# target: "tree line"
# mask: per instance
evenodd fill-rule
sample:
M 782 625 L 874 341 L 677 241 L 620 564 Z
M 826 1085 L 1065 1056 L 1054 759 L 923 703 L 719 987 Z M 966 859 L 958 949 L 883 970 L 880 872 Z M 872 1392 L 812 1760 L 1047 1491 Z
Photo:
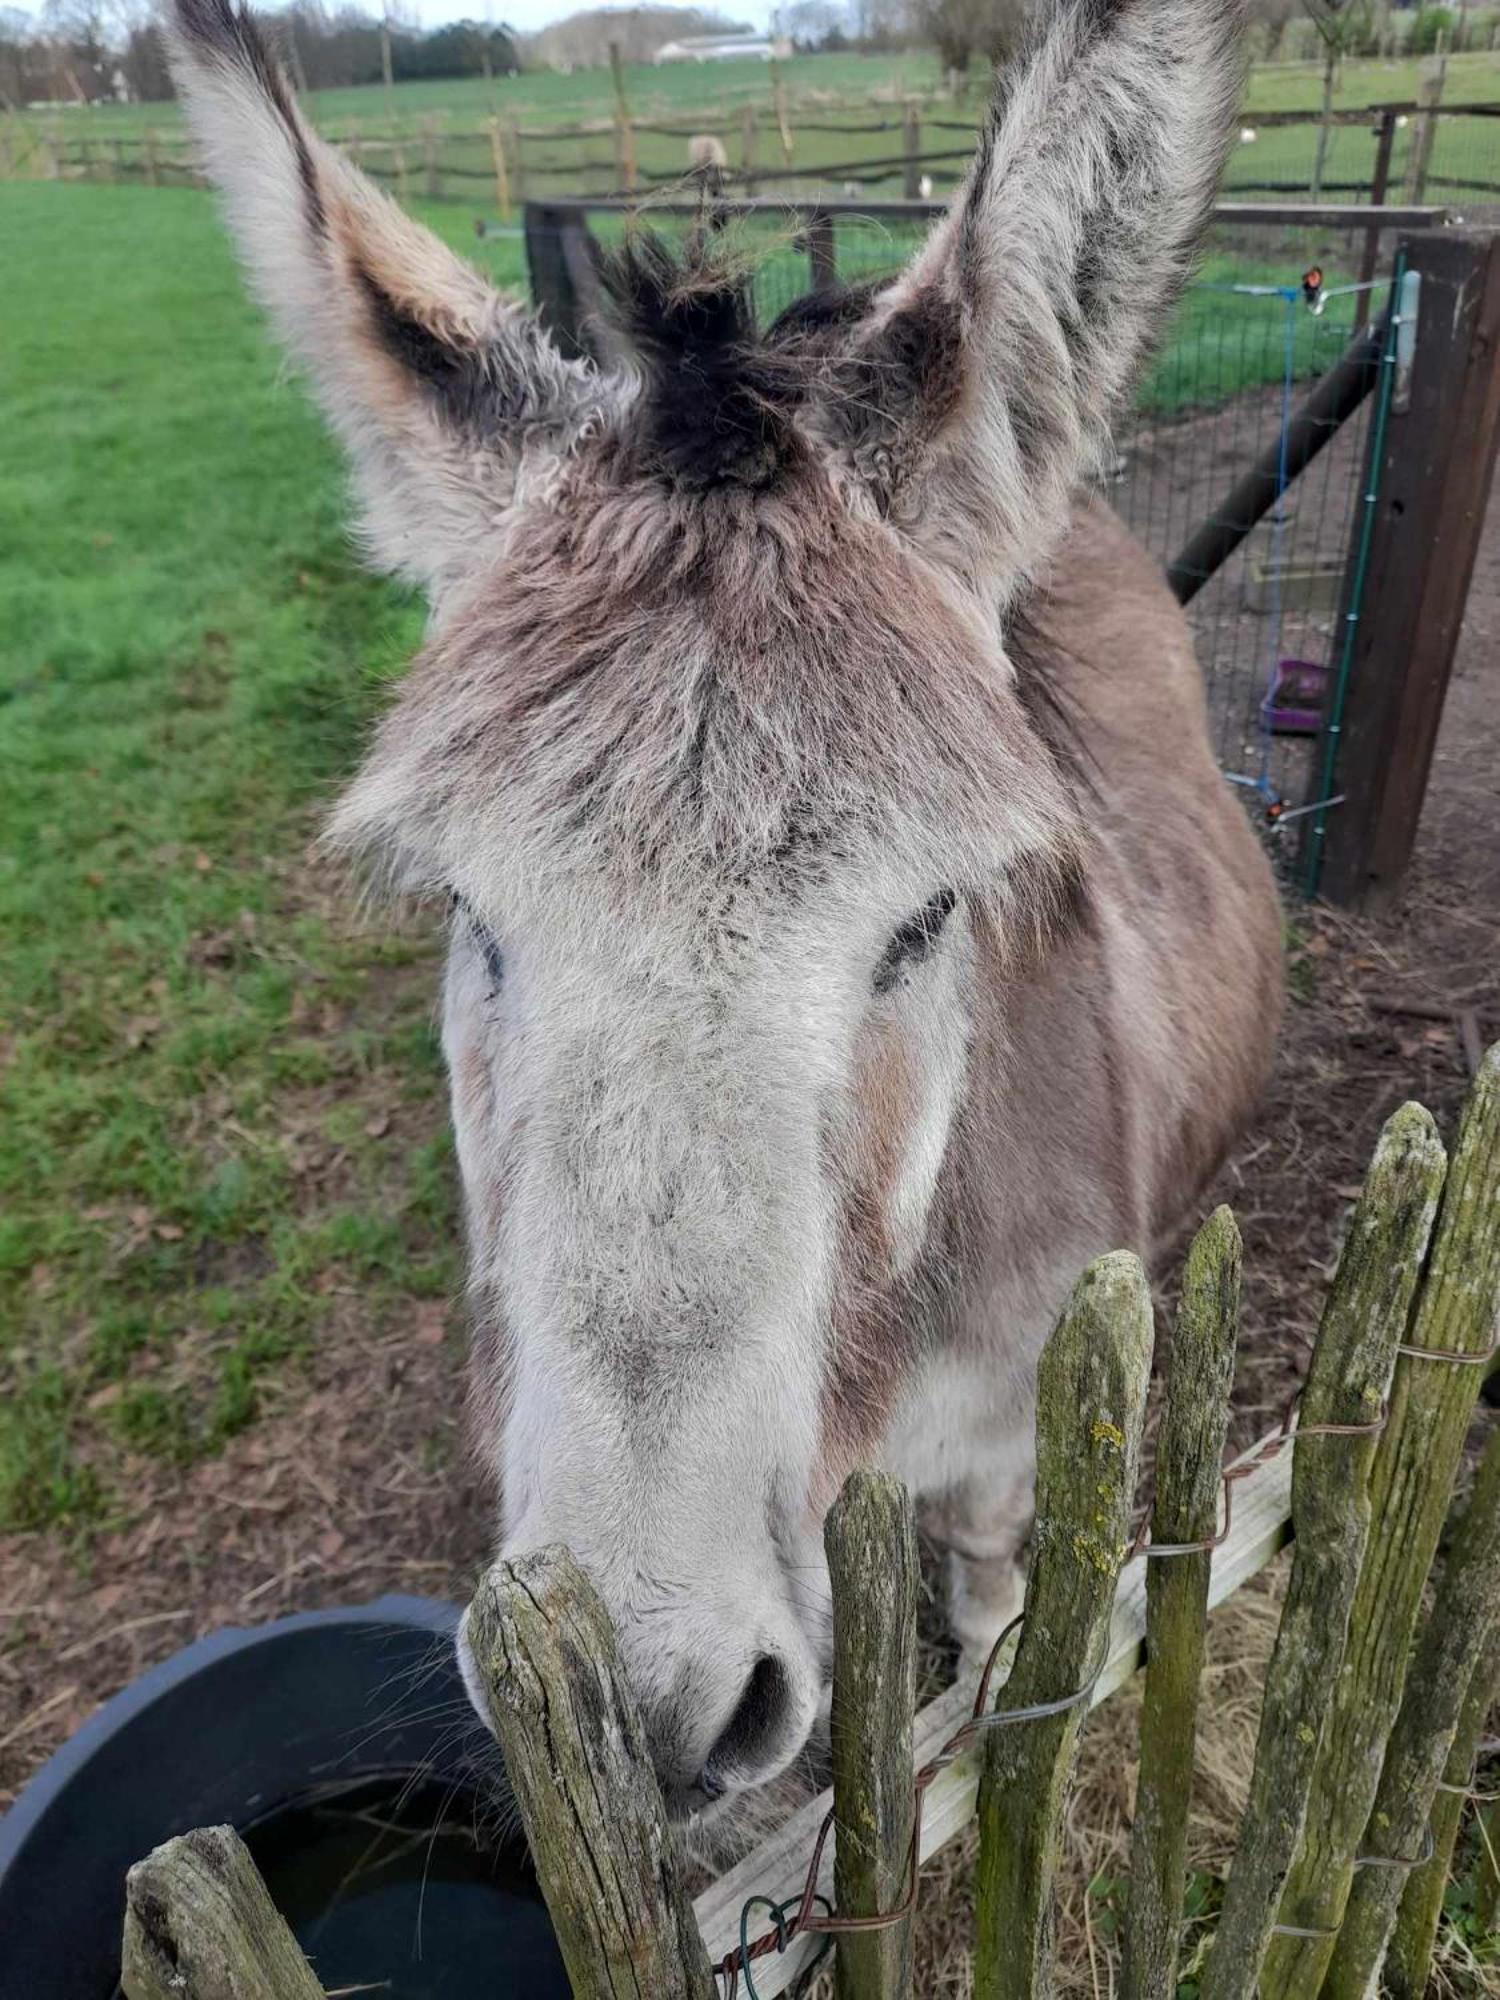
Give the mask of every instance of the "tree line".
M 164 44 L 149 7 L 140 0 L 49 0 L 38 17 L 0 5 L 0 102 L 12 110 L 33 103 L 80 103 L 114 99 L 156 101 L 173 95 Z M 464 19 L 429 30 L 398 19 L 379 18 L 352 6 L 331 12 L 308 0 L 286 9 L 265 10 L 299 90 L 317 90 L 407 80 L 510 74 L 522 66 L 517 38 L 508 27 Z

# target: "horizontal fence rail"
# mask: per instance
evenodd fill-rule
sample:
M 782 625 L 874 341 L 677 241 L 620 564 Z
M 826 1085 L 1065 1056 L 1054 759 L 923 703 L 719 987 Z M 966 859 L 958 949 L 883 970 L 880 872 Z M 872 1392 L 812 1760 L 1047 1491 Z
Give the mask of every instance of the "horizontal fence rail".
M 909 197 L 952 187 L 970 155 L 982 113 L 956 117 L 950 100 L 910 93 L 898 101 L 794 104 L 778 81 L 769 96 L 673 117 L 633 115 L 620 84 L 614 114 L 547 125 L 500 110 L 477 121 L 432 112 L 411 120 L 330 120 L 324 134 L 374 177 L 406 196 L 469 201 L 486 189 L 505 218 L 528 193 L 634 194 L 699 180 L 727 193 L 798 192 L 833 185 L 899 190 Z M 1227 197 L 1273 203 L 1279 198 L 1421 204 L 1431 193 L 1500 203 L 1500 102 L 1443 102 L 1443 77 L 1434 71 L 1417 98 L 1327 111 L 1245 111 L 1223 182 Z M 198 179 L 192 143 L 180 128 L 152 124 L 138 131 L 90 130 L 87 110 L 67 117 L 46 110 L 14 115 L 0 130 L 0 176 L 142 181 L 156 186 Z

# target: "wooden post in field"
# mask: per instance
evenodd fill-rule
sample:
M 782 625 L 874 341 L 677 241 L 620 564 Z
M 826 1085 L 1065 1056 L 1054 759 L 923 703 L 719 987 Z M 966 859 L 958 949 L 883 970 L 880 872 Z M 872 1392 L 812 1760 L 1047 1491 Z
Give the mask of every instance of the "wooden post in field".
M 1280 1904 L 1281 1923 L 1326 1932 L 1341 1922 L 1375 1797 L 1385 1747 L 1398 1711 L 1425 1589 L 1484 1370 L 1478 1365 L 1402 1354 L 1390 1391 L 1389 1420 L 1371 1479 L 1371 1530 L 1356 1595 L 1347 1651 L 1321 1742 L 1299 1855 Z M 1484 1355 L 1494 1342 L 1500 1287 L 1500 1050 L 1499 1046 L 1484 1057 L 1460 1122 L 1429 1259 L 1405 1341 L 1414 1349 Z M 1332 1957 L 1333 1937 L 1277 1937 L 1262 1968 L 1262 2000 L 1296 2000 L 1318 1989 Z
M 908 200 L 920 199 L 922 129 L 919 107 L 915 99 L 908 99 L 904 106 L 902 123 L 904 163 L 903 176 L 903 197 Z
M 158 144 L 158 135 L 155 127 L 148 127 L 145 132 L 143 149 L 144 165 L 148 184 L 154 187 L 159 183 Z
M 897 1909 L 907 1893 L 912 1861 L 916 1621 L 921 1572 L 912 1507 L 904 1485 L 880 1473 L 858 1471 L 850 1476 L 824 1523 L 834 1619 L 834 1669 L 831 1729 L 835 1823 L 835 1906 L 841 1916 L 875 1915 Z M 839 1936 L 834 1983 L 838 2000 L 909 2000 L 912 1972 L 911 1923 L 888 1928 Z
M 1140 1729 L 1139 1774 L 1131 1852 L 1131 1880 L 1121 1990 L 1125 2000 L 1172 2000 L 1176 1992 L 1188 1822 L 1212 1554 L 1205 1551 L 1160 1557 L 1147 1568 L 1147 1671 Z M 1206 1221 L 1189 1251 L 1173 1342 L 1165 1413 L 1159 1445 L 1150 1538 L 1161 1547 L 1201 1542 L 1215 1536 L 1239 1316 L 1241 1241 L 1231 1210 L 1221 1207 Z
M 424 181 L 425 191 L 429 199 L 438 199 L 441 194 L 441 185 L 436 128 L 434 118 L 430 114 L 423 118 L 421 132 L 425 174 Z
M 1500 1691 L 1500 1624 L 1498 1620 L 1490 1629 L 1486 1649 L 1470 1680 L 1443 1775 L 1444 1787 L 1436 1796 L 1430 1818 L 1433 1851 L 1430 1860 L 1409 1875 L 1382 1974 L 1391 2000 L 1424 2000 L 1428 1987 L 1432 1956 L 1459 1829 L 1464 1815 L 1477 1750 L 1493 1700 Z M 1494 1928 L 1495 1906 L 1485 1891 L 1500 1888 L 1485 1842 L 1481 1841 L 1478 1862 L 1479 1885 L 1475 1914 L 1481 1930 Z
M 121 1980 L 127 2000 L 324 2000 L 324 1993 L 283 1918 L 278 1914 L 245 1846 L 230 1827 L 200 1828 L 165 1843 L 128 1871 Z
M 408 196 L 408 189 L 405 151 L 398 136 L 392 144 L 393 164 L 398 198 L 404 202 Z
M 1406 1679 L 1401 1709 L 1387 1747 L 1373 1811 L 1361 1851 L 1393 1865 L 1364 1867 L 1356 1874 L 1320 2000 L 1362 2000 L 1373 1991 L 1397 1915 L 1409 1863 L 1421 1854 L 1430 1814 L 1469 1684 L 1482 1660 L 1500 1605 L 1500 1433 L 1492 1433 L 1467 1510 L 1460 1524 Z
M 1446 65 L 1440 62 L 1425 70 L 1418 83 L 1417 98 L 1419 106 L 1409 152 L 1403 198 L 1410 205 L 1420 204 L 1423 200 L 1435 137 L 1438 110 L 1443 95 Z
M 639 1710 L 624 1677 L 611 1624 L 590 1583 L 566 1549 L 557 1547 L 492 1566 L 467 1613 L 467 1638 L 528 1836 L 532 1856 L 576 2000 L 715 2000 L 716 1986 L 690 1900 L 684 1892 Z
M 518 123 L 512 120 L 507 123 L 504 134 L 510 165 L 510 183 L 513 201 L 519 206 L 526 202 L 526 188 L 525 165 L 523 150 L 523 133 Z
M 634 134 L 624 80 L 622 60 L 618 41 L 609 41 L 609 56 L 615 103 L 618 184 L 629 194 L 636 190 L 638 177 Z
M 837 286 L 837 260 L 835 230 L 833 218 L 825 214 L 816 214 L 810 218 L 805 232 L 809 261 L 810 289 L 816 293 L 832 292 Z
M 784 164 L 790 168 L 794 161 L 794 144 L 784 80 L 779 61 L 772 59 L 771 64 L 772 99 Z
M 741 115 L 741 173 L 742 191 L 746 197 L 753 197 L 756 190 L 756 173 L 758 146 L 758 119 L 755 104 L 751 101 L 743 107 Z
M 975 2000 L 1014 2000 L 1051 1991 L 1054 1887 L 1066 1804 L 1090 1682 L 1105 1654 L 1118 1573 L 1128 1544 L 1151 1359 L 1153 1320 L 1148 1287 L 1138 1258 L 1120 1251 L 1097 1260 L 1080 1278 L 1040 1359 L 1037 1386 L 1037 1480 L 1035 1525 L 1023 1625 L 1014 1665 L 994 1707 L 998 1713 L 1080 1695 L 1057 1714 L 989 1731 L 978 1802 L 980 1841 L 975 1890 Z
M 1368 197 L 1370 206 L 1379 207 L 1385 203 L 1388 194 L 1397 115 L 1394 105 L 1380 107 L 1376 131 L 1376 153 Z M 1365 231 L 1359 283 L 1368 287 L 1374 279 L 1378 265 L 1381 230 L 1376 225 Z M 1365 325 L 1369 316 L 1370 294 L 1367 289 L 1355 294 L 1354 326 L 1357 331 Z
M 497 208 L 501 219 L 508 221 L 511 213 L 511 192 L 501 125 L 498 117 L 491 117 L 488 121 L 488 130 L 494 177 Z
M 1375 1436 L 1302 1436 L 1295 1445 L 1292 1496 L 1294 1560 L 1275 1647 L 1267 1671 L 1253 1776 L 1216 1937 L 1201 1988 L 1203 2000 L 1249 2000 L 1258 1990 L 1270 1999 L 1262 1968 L 1304 1820 L 1318 1750 L 1335 1698 L 1372 1513 L 1368 1489 Z M 1423 1108 L 1408 1103 L 1387 1121 L 1351 1220 L 1336 1277 L 1324 1310 L 1299 1411 L 1299 1425 L 1368 1425 L 1380 1417 L 1395 1355 L 1419 1275 L 1444 1174 L 1444 1152 L 1432 1119 Z M 1301 2000 L 1317 1985 L 1291 1989 Z
M 351 163 L 357 168 L 362 167 L 363 151 L 363 143 L 358 119 L 351 119 L 344 143 L 344 150 Z
M 1338 902 L 1372 907 L 1393 898 L 1410 858 L 1487 506 L 1500 431 L 1500 237 L 1455 229 L 1402 236 L 1398 248 L 1416 282 L 1403 288 L 1405 303 L 1418 309 L 1414 348 L 1404 336 L 1391 363 L 1409 378 L 1380 435 L 1372 425 L 1364 488 L 1376 495 L 1361 601 L 1345 605 L 1356 614 L 1349 654 L 1349 692 L 1337 740 L 1331 791 L 1345 796 L 1307 836 L 1309 874 L 1316 870 L 1319 892 Z

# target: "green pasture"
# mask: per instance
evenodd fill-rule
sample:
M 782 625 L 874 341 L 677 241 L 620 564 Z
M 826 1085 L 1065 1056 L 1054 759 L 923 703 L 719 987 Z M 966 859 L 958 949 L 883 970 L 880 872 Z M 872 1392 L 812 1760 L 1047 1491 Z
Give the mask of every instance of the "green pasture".
M 446 1143 L 402 1133 L 438 1130 L 428 937 L 361 930 L 305 854 L 323 802 L 350 764 L 381 690 L 419 642 L 420 605 L 363 572 L 348 543 L 338 460 L 246 301 L 211 200 L 195 191 L 20 184 L 3 190 L 8 281 L 0 292 L 0 390 L 7 447 L 0 465 L 0 743 L 5 778 L 0 860 L 0 1527 L 106 1519 L 139 1452 L 191 1457 L 253 1419 L 266 1369 L 296 1367 L 346 1287 L 377 1317 L 454 1288 L 456 1232 Z
M 0 635 L 0 1374 L 0 1527 L 107 1521 L 140 1452 L 190 1459 L 254 1420 L 270 1372 L 299 1369 L 343 1296 L 379 1320 L 455 1288 L 458 1234 L 431 1019 L 435 947 L 430 931 L 365 926 L 308 845 L 390 682 L 419 643 L 421 605 L 363 570 L 348 543 L 340 463 L 245 297 L 211 198 L 198 190 L 23 182 L 4 189 L 8 281 L 0 292 Z M 1158 415 L 1279 375 L 1285 319 L 1281 302 L 1195 292 L 1146 392 Z M 507 286 L 524 275 L 516 236 L 476 243 L 465 211 L 445 203 L 418 210 Z M 805 265 L 784 231 L 762 243 L 761 306 L 770 312 L 802 284 Z M 891 268 L 913 241 L 856 223 L 840 245 L 847 270 Z M 1295 318 L 1299 368 L 1312 367 L 1336 323 Z M 1261 274 L 1295 278 L 1304 247 Z M 1215 259 L 1210 284 L 1247 274 Z

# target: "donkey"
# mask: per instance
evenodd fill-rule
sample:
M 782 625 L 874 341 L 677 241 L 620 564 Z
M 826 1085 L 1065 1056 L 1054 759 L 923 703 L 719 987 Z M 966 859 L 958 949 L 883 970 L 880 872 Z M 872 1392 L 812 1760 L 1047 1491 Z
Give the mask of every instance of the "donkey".
M 349 449 L 371 556 L 428 593 L 429 637 L 332 823 L 332 839 L 452 911 L 442 1017 L 471 1262 L 474 1428 L 498 1484 L 501 1552 L 568 1542 L 611 1609 L 672 1811 L 702 1815 L 784 1771 L 808 1739 L 825 1695 L 830 1639 L 820 1522 L 851 1466 L 882 1462 L 926 1498 L 950 1548 L 952 1626 L 979 1650 L 1011 1612 L 1031 1502 L 1035 1358 L 1073 1278 L 1100 1251 L 1157 1246 L 1181 1224 L 1255 1102 L 1281 1005 L 1278 902 L 1257 842 L 1214 764 L 1188 628 L 1150 560 L 1087 488 L 1116 406 L 1175 295 L 1210 206 L 1240 86 L 1237 0 L 1066 0 L 999 82 L 968 179 L 907 270 L 883 286 L 810 299 L 762 333 L 712 231 L 680 253 L 640 232 L 603 269 L 611 361 L 565 358 L 539 324 L 396 208 L 307 128 L 265 40 L 229 0 L 175 0 L 175 67 L 257 287 Z

